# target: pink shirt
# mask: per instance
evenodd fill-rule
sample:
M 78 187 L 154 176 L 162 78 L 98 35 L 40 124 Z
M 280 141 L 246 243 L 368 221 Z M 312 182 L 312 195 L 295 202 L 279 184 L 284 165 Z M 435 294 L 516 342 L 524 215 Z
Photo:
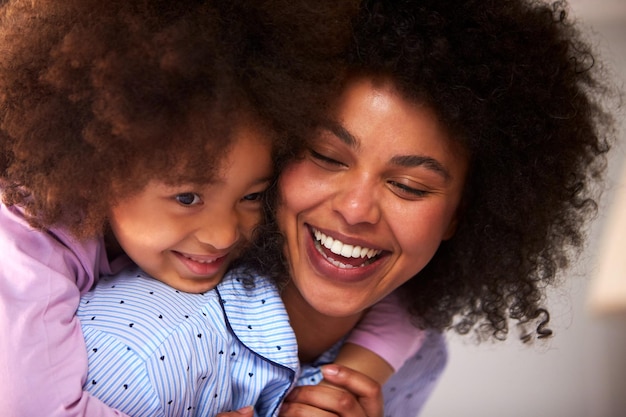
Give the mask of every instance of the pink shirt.
M 375 353 L 387 361 L 395 371 L 399 370 L 407 359 L 411 358 L 421 349 L 427 332 L 412 325 L 410 314 L 402 307 L 397 295 L 392 293 L 374 305 L 352 331 L 347 341 L 365 348 Z
M 86 349 L 79 321 L 75 315 L 81 294 L 89 290 L 99 275 L 113 272 L 107 260 L 102 239 L 78 242 L 62 231 L 53 229 L 48 232 L 33 230 L 24 219 L 19 208 L 0 205 L 0 416 L 23 417 L 124 416 L 83 391 L 82 387 L 87 369 Z

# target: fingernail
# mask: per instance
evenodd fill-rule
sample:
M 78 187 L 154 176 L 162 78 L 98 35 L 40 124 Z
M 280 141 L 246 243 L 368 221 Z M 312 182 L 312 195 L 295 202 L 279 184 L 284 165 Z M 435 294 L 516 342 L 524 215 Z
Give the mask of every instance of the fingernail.
M 337 366 L 333 365 L 326 365 L 322 367 L 322 373 L 325 375 L 336 375 L 339 373 L 339 369 Z
M 253 408 L 252 406 L 245 406 L 247 407 L 243 407 L 235 411 L 238 413 L 241 414 L 250 414 Z

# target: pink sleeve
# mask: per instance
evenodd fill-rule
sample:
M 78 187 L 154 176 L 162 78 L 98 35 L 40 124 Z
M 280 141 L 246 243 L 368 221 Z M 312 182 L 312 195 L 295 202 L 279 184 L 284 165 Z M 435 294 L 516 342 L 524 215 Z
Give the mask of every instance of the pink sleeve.
M 89 289 L 97 272 L 95 265 L 99 263 L 98 254 L 101 249 L 95 241 L 71 248 L 61 242 L 60 238 L 47 233 L 33 230 L 27 226 L 16 209 L 0 205 L 0 251 L 2 257 L 0 271 L 0 416 L 24 417 L 41 416 L 51 417 L 106 416 L 123 416 L 118 412 L 108 407 L 81 389 L 87 370 L 87 360 L 86 349 L 79 321 L 75 316 L 81 290 Z
M 392 293 L 388 296 L 370 308 L 364 317 L 349 335 L 347 341 L 365 348 L 375 353 L 389 363 L 396 372 L 408 358 L 413 357 L 423 344 L 425 332 L 412 324 L 408 313 L 401 305 L 396 294 Z

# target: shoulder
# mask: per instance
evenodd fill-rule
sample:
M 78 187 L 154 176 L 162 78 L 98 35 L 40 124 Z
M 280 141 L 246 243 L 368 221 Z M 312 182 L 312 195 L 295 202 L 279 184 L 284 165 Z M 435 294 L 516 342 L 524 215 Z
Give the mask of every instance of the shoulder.
M 45 230 L 35 229 L 29 225 L 20 207 L 0 204 L 0 252 L 3 256 L 3 261 L 0 267 L 0 275 L 19 275 L 26 278 L 29 274 L 35 275 L 39 282 L 49 275 L 45 270 L 60 278 L 66 278 L 58 281 L 70 283 L 83 291 L 89 289 L 97 278 L 99 259 L 103 250 L 103 246 L 99 239 L 94 239 L 79 241 L 73 238 L 64 230 L 60 228 Z
M 103 277 L 93 290 L 83 296 L 77 313 L 83 327 L 94 329 L 114 336 L 138 352 L 143 351 L 145 355 L 151 355 L 155 347 L 174 335 L 178 337 L 194 337 L 199 330 L 216 335 L 225 334 L 223 315 L 217 294 L 213 291 L 200 294 L 192 294 L 179 291 L 148 276 L 137 267 L 122 271 L 111 277 Z
M 386 415 L 391 416 L 417 415 L 431 394 L 444 371 L 447 364 L 448 356 L 447 343 L 443 333 L 428 328 L 425 332 L 425 339 L 419 351 L 405 362 L 401 368 L 390 378 L 383 388 Z
M 283 306 L 279 291 L 274 282 L 262 275 L 254 273 L 242 268 L 238 268 L 228 272 L 217 287 L 220 296 L 225 304 L 230 303 L 234 303 L 238 304 L 243 308 L 260 308 L 264 310 L 271 308 L 278 308 Z

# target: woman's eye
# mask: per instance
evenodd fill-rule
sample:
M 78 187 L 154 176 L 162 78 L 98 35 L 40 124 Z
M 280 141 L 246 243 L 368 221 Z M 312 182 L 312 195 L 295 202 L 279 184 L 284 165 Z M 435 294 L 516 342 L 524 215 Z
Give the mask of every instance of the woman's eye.
M 201 198 L 196 194 L 194 193 L 183 193 L 175 196 L 176 201 L 182 205 L 185 206 L 189 206 L 198 204 L 202 202 Z
M 316 160 L 318 164 L 320 164 L 326 166 L 331 166 L 338 167 L 345 166 L 345 164 L 332 158 L 318 152 L 312 149 L 309 150 L 309 151 L 312 158 Z
M 403 198 L 410 199 L 418 199 L 426 196 L 431 193 L 425 190 L 412 187 L 408 186 L 405 184 L 395 181 L 388 181 L 388 183 L 393 189 L 396 194 Z

